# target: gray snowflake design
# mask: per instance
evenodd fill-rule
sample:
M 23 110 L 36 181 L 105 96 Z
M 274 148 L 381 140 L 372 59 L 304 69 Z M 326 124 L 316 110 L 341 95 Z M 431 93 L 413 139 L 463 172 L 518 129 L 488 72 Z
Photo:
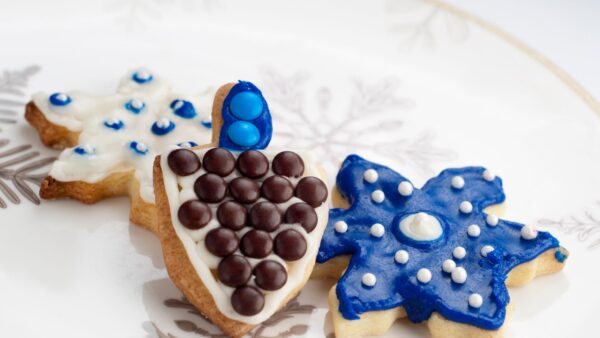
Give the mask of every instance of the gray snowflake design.
M 28 84 L 29 78 L 39 72 L 40 67 L 36 65 L 32 65 L 21 70 L 4 70 L 0 76 L 0 124 L 16 124 L 18 115 L 22 110 L 25 103 L 23 99 L 25 95 L 25 90 Z
M 595 249 L 600 248 L 600 201 L 596 201 L 594 207 L 584 209 L 580 214 L 571 214 L 565 217 L 559 219 L 545 218 L 538 220 L 538 224 L 548 227 L 556 229 L 563 232 L 568 235 L 575 235 L 580 242 L 589 242 L 587 249 Z

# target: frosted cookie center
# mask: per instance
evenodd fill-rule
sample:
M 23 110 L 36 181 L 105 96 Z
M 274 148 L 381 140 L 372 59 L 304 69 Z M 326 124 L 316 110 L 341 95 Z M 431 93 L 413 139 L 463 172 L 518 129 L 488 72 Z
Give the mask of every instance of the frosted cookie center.
M 442 227 L 439 221 L 433 216 L 424 212 L 417 212 L 419 213 L 411 214 L 400 221 L 400 230 L 406 237 L 416 241 L 432 241 L 437 239 L 442 235 L 443 231 Z

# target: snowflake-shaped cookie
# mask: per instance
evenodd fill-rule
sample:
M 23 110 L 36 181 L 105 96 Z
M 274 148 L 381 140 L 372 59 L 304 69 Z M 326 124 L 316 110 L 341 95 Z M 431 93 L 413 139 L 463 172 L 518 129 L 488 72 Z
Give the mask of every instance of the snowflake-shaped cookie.
M 532 260 L 549 249 L 559 247 L 559 242 L 547 232 L 538 231 L 530 226 L 499 219 L 496 215 L 484 213 L 484 208 L 501 203 L 505 199 L 501 180 L 486 169 L 479 167 L 448 169 L 431 179 L 420 189 L 415 188 L 409 180 L 387 167 L 370 162 L 356 155 L 350 155 L 343 163 L 337 178 L 337 185 L 342 195 L 350 204 L 349 209 L 332 209 L 327 229 L 323 238 L 317 260 L 321 263 L 340 255 L 352 255 L 348 268 L 338 282 L 336 291 L 341 315 L 348 320 L 359 319 L 361 313 L 403 307 L 412 322 L 426 321 L 435 310 L 451 321 L 465 323 L 489 330 L 497 329 L 503 324 L 509 297 L 505 283 L 508 273 L 519 264 Z M 558 261 L 565 260 L 558 248 L 555 257 Z

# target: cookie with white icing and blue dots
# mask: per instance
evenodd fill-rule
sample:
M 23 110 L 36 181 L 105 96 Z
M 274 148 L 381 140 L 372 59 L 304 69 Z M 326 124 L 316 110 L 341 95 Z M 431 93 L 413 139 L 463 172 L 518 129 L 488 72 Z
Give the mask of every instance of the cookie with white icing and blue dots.
M 169 85 L 158 75 L 146 69 L 129 71 L 120 81 L 116 94 L 101 96 L 87 94 L 77 91 L 34 94 L 26 109 L 25 117 L 38 132 L 43 143 L 53 148 L 64 149 L 41 185 L 41 196 L 46 199 L 73 198 L 89 204 L 108 197 L 128 194 L 132 200 L 131 221 L 152 230 L 155 222 L 154 195 L 152 179 L 152 166 L 154 157 L 164 150 L 174 146 L 189 147 L 210 142 L 212 132 L 210 118 L 212 95 L 208 92 L 194 96 L 185 96 L 174 93 Z
M 488 170 L 478 167 L 447 169 L 418 189 L 406 178 L 389 168 L 366 160 L 356 155 L 349 155 L 342 164 L 336 182 L 342 200 L 346 202 L 345 208 L 331 209 L 328 224 L 318 254 L 319 271 L 328 271 L 329 276 L 339 276 L 338 284 L 331 290 L 329 299 L 336 337 L 358 337 L 385 333 L 397 318 L 404 317 L 415 323 L 425 323 L 434 338 L 502 337 L 510 299 L 507 287 L 525 284 L 536 276 L 558 271 L 563 268 L 568 253 L 552 235 L 529 226 L 498 218 L 491 210 L 505 201 L 501 180 Z

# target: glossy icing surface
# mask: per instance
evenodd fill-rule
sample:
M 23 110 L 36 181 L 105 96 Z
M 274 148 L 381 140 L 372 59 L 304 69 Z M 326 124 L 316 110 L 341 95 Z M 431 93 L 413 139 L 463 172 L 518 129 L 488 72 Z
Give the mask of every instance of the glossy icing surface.
M 348 268 L 337 284 L 337 296 L 340 302 L 339 310 L 345 319 L 358 319 L 362 313 L 404 306 L 410 321 L 418 322 L 426 321 L 434 310 L 450 320 L 473 325 L 486 329 L 497 329 L 504 323 L 509 296 L 504 282 L 508 274 L 515 266 L 533 259 L 547 250 L 558 247 L 559 241 L 546 232 L 522 233 L 523 224 L 502 220 L 488 224 L 488 215 L 482 211 L 486 207 L 501 203 L 505 200 L 501 179 L 480 167 L 448 169 L 431 179 L 420 189 L 414 188 L 408 196 L 398 185 L 409 180 L 390 168 L 368 161 L 356 155 L 349 155 L 343 163 L 337 177 L 337 187 L 350 204 L 350 209 L 332 209 L 317 258 L 321 263 L 340 255 L 352 255 Z M 440 237 L 429 241 L 416 240 L 404 234 L 399 226 L 402 219 L 421 212 L 435 217 L 443 229 Z M 383 224 L 385 235 L 374 238 L 369 232 L 374 223 Z M 372 200 L 371 195 L 374 190 L 382 190 L 386 198 L 380 204 Z M 377 282 L 371 287 L 362 282 L 364 274 L 373 274 Z M 477 236 L 469 235 L 469 226 L 476 224 L 480 230 Z M 557 249 L 556 260 L 564 260 L 562 253 Z M 365 176 L 367 170 L 377 171 L 377 180 L 371 171 Z

